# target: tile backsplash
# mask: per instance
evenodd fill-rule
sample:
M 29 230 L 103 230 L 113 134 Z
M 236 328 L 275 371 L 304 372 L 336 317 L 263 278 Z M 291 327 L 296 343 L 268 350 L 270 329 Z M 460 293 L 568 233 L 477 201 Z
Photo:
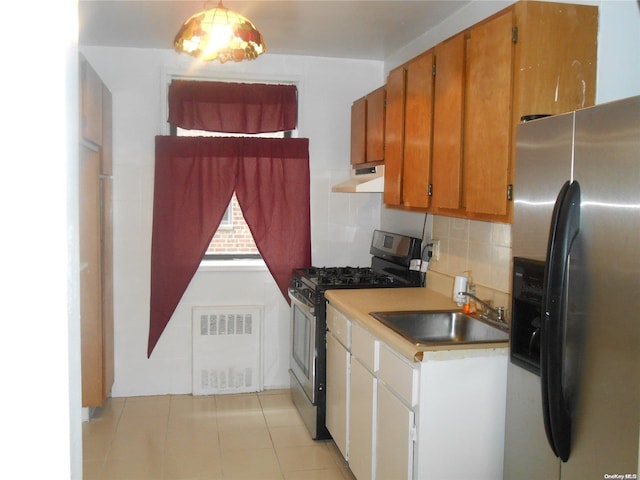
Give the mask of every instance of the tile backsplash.
M 484 288 L 510 294 L 511 262 L 511 226 L 507 224 L 485 222 L 441 216 L 433 216 L 432 238 L 440 242 L 439 260 L 432 259 L 429 269 L 433 272 L 453 277 L 467 271 L 471 271 L 474 283 L 480 288 Z

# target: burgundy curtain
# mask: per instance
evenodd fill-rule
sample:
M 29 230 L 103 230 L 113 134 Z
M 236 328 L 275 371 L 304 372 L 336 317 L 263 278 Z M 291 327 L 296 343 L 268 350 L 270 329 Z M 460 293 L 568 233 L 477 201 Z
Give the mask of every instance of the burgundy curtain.
M 292 139 L 244 138 L 242 157 L 237 178 L 236 195 L 246 221 L 251 231 L 257 246 L 267 266 L 285 298 L 289 301 L 287 290 L 293 268 L 310 266 L 311 260 L 310 217 L 310 177 L 308 157 L 308 139 Z
M 218 226 L 235 189 L 246 220 L 264 260 L 286 299 L 288 282 L 293 268 L 309 266 L 311 261 L 309 208 L 309 172 L 308 139 L 225 138 L 215 137 L 171 137 L 156 137 L 156 160 L 151 265 L 150 323 L 147 355 L 150 356 L 201 261 Z
M 225 138 L 183 137 L 167 137 L 157 136 L 156 141 L 156 163 L 155 168 L 151 271 L 150 321 L 148 351 L 150 355 L 193 276 L 223 216 L 234 191 L 238 160 L 238 146 L 234 139 Z
M 173 80 L 169 88 L 169 123 L 184 129 L 201 130 L 229 133 L 245 133 L 249 134 L 286 131 L 295 129 L 297 122 L 297 90 L 296 85 L 252 84 L 182 80 Z

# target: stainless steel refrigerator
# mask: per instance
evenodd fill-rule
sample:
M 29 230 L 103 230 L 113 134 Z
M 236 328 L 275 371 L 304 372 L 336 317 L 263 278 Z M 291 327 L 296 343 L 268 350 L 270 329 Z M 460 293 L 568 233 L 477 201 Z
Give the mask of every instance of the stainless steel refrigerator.
M 518 127 L 512 234 L 513 259 L 511 357 L 508 372 L 504 479 L 539 480 L 637 479 L 640 459 L 640 96 L 522 123 Z

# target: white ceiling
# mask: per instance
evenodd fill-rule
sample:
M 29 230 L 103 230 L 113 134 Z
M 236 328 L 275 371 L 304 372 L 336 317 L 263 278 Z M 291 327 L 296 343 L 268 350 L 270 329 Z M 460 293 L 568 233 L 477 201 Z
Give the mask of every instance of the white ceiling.
M 225 0 L 224 6 L 242 14 L 251 20 L 262 33 L 267 47 L 267 53 L 304 55 L 382 60 L 459 10 L 472 0 L 394 0 L 384 1 L 348 0 L 339 1 L 321 0 L 277 0 L 245 1 Z M 79 0 L 80 45 L 172 49 L 174 37 L 185 20 L 205 7 L 205 1 L 168 0 L 130 1 L 126 0 Z M 207 8 L 211 8 L 218 3 L 207 1 Z

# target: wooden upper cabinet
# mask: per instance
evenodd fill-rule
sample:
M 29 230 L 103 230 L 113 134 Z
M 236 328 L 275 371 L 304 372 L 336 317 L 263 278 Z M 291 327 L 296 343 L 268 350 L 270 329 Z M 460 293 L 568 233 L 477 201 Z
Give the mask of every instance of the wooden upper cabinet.
M 100 174 L 108 176 L 113 175 L 113 149 L 112 144 L 113 140 L 113 128 L 112 124 L 113 120 L 112 101 L 112 95 L 108 88 L 104 85 L 102 85 L 102 149 Z
M 355 166 L 366 163 L 366 98 L 362 97 L 353 103 L 351 109 L 351 164 Z
M 88 62 L 81 57 L 80 60 L 80 123 L 81 137 L 86 140 L 98 145 L 102 144 L 103 97 L 102 94 L 103 85 L 100 78 Z
M 355 166 L 363 166 L 367 164 L 379 164 L 384 162 L 384 137 L 386 88 L 382 86 L 364 97 L 357 100 L 352 104 L 351 113 L 351 164 Z
M 391 206 L 400 206 L 402 199 L 402 177 L 404 134 L 405 88 L 406 69 L 402 66 L 390 71 L 387 80 L 387 97 L 385 129 L 385 157 L 384 190 L 383 199 L 385 204 Z
M 434 108 L 432 178 L 432 192 L 431 203 L 434 213 L 446 209 L 459 209 L 461 205 L 462 185 L 462 162 L 463 140 L 462 134 L 465 67 L 465 34 L 459 34 L 434 47 L 436 71 L 434 89 Z
M 408 207 L 425 208 L 429 207 L 429 189 L 431 169 L 433 105 L 433 76 L 434 56 L 432 52 L 427 52 L 407 63 L 406 69 L 405 120 L 404 145 L 402 185 L 402 204 Z
M 464 193 L 463 202 L 467 212 L 501 216 L 507 215 L 507 192 L 509 181 L 509 168 L 511 141 L 511 108 L 513 52 L 514 45 L 512 41 L 513 11 L 509 11 L 471 28 L 467 35 L 466 82 L 464 128 Z
M 598 8 L 593 6 L 530 1 L 517 3 L 470 29 L 467 34 L 465 105 L 464 119 L 463 204 L 467 217 L 507 222 L 511 220 L 512 206 L 509 196 L 516 160 L 515 155 L 517 126 L 522 116 L 533 114 L 559 114 L 594 105 L 597 55 Z
M 522 116 L 541 113 L 558 114 L 594 105 L 596 88 L 598 8 L 593 6 L 529 1 L 519 3 L 515 9 L 516 38 L 515 59 L 517 67 L 514 71 L 515 80 L 514 101 L 514 122 L 519 122 Z
M 375 162 L 380 163 L 384 161 L 384 144 L 385 112 L 386 89 L 383 85 L 366 96 L 367 107 L 366 112 L 366 160 L 368 163 Z
M 426 52 L 398 68 L 390 72 L 387 81 L 387 106 L 385 132 L 385 184 L 384 201 L 386 205 L 413 208 L 427 208 L 429 204 L 429 190 L 431 166 L 431 154 L 433 107 L 433 52 Z
M 387 99 L 385 133 L 385 182 L 384 201 L 386 205 L 487 221 L 510 222 L 512 215 L 511 193 L 516 159 L 515 155 L 517 126 L 522 116 L 534 114 L 559 114 L 594 105 L 597 55 L 598 9 L 594 6 L 533 1 L 520 1 L 437 45 L 432 49 L 391 71 L 387 80 Z M 435 63 L 435 78 L 431 73 Z

